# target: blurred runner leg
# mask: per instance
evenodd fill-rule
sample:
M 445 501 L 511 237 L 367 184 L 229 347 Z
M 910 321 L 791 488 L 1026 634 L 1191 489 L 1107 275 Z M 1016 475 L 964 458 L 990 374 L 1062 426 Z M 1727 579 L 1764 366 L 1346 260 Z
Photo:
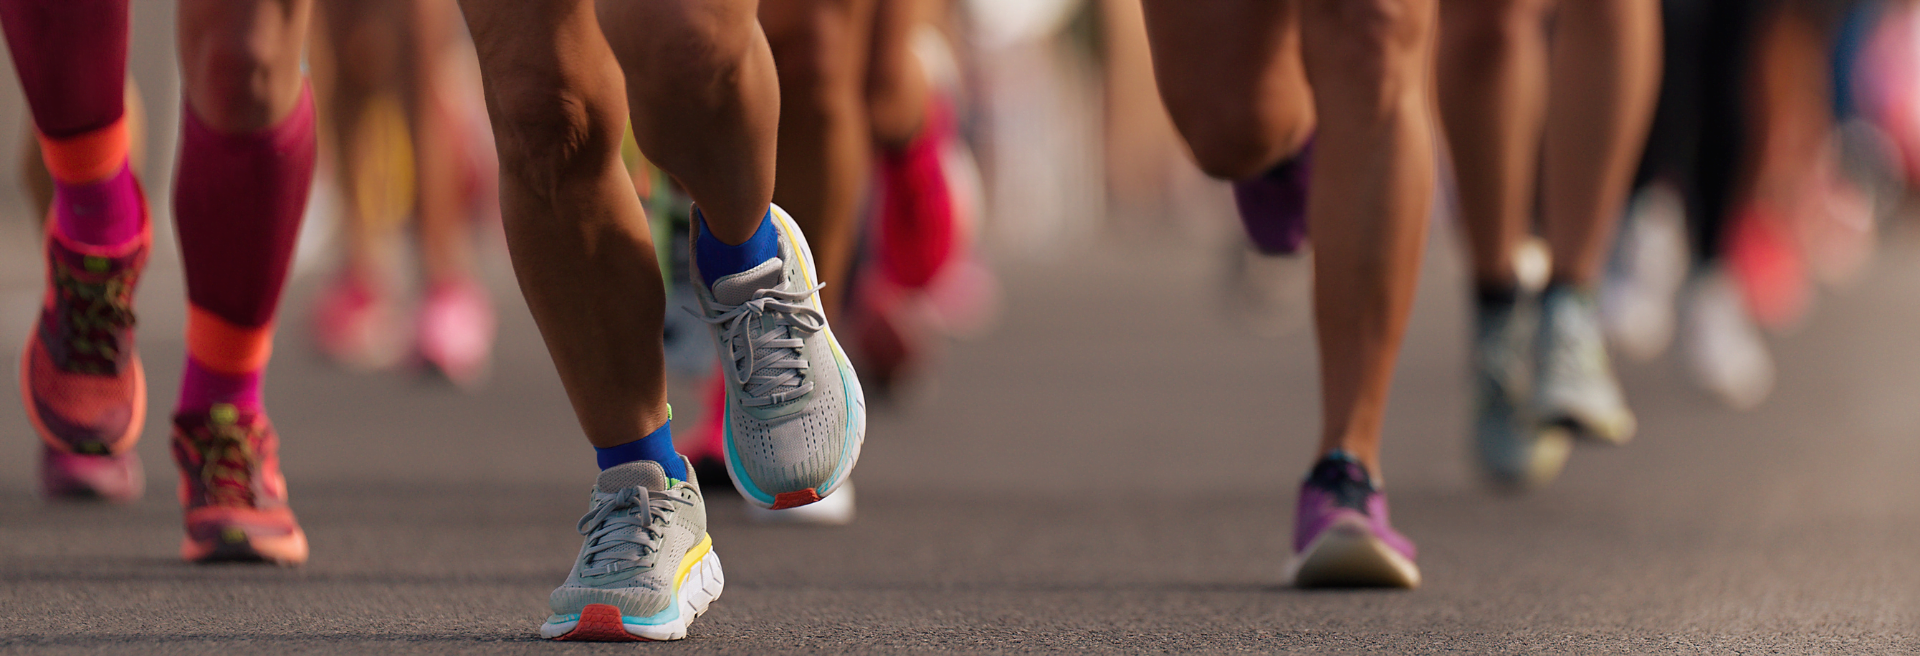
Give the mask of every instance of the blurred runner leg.
M 151 244 L 148 206 L 128 161 L 129 139 L 124 100 L 129 19 L 126 0 L 71 2 L 12 0 L 0 3 L 0 19 L 38 131 L 41 155 L 52 178 L 53 196 L 46 229 L 47 287 L 39 319 L 22 356 L 21 385 L 28 417 L 43 441 L 40 471 L 42 493 L 50 498 L 99 498 L 130 502 L 145 491 L 140 464 L 132 449 L 143 426 L 146 406 L 145 381 L 134 341 L 132 299 Z
M 486 289 L 477 281 L 474 242 L 478 204 L 467 189 L 474 127 L 461 104 L 481 100 L 460 98 L 453 62 L 458 15 L 451 0 L 374 1 L 370 0 L 330 0 L 321 3 L 324 46 L 315 48 L 314 63 L 322 81 L 316 88 L 329 111 L 335 180 L 341 192 L 346 253 L 340 268 L 315 309 L 315 336 L 324 354 L 358 371 L 397 365 L 406 353 L 390 258 L 408 200 L 418 229 L 419 262 L 426 278 L 410 344 L 422 362 L 460 387 L 471 389 L 483 382 L 489 366 L 495 319 Z
M 1262 175 L 1290 157 L 1314 134 L 1316 152 L 1306 215 L 1315 244 L 1315 304 L 1321 360 L 1323 431 L 1318 458 L 1301 490 L 1289 579 L 1299 586 L 1419 585 L 1413 545 L 1391 528 L 1379 474 L 1379 441 L 1389 381 L 1411 304 L 1434 185 L 1429 59 L 1435 15 L 1432 2 L 1309 0 L 1294 2 L 1239 0 L 1198 5 L 1170 0 L 1148 0 L 1145 5 L 1158 82 L 1175 122 L 1204 170 L 1217 177 L 1242 181 Z

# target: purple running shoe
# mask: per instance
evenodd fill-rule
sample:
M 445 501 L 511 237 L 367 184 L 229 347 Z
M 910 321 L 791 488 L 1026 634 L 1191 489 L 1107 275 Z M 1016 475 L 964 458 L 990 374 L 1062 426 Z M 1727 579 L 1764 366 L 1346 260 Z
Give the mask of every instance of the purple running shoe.
M 1365 467 L 1350 454 L 1338 451 L 1325 455 L 1312 469 L 1300 492 L 1294 544 L 1294 556 L 1288 567 L 1288 578 L 1295 587 L 1378 587 L 1417 588 L 1422 577 L 1414 563 L 1416 550 L 1412 542 L 1390 527 L 1385 495 L 1373 484 Z
M 1237 208 L 1247 234 L 1258 250 L 1267 255 L 1294 255 L 1302 249 L 1308 238 L 1306 210 L 1313 142 L 1310 138 L 1298 152 L 1258 177 L 1235 182 L 1233 188 Z
M 138 454 L 133 452 L 97 455 L 69 453 L 43 444 L 40 466 L 42 496 L 49 500 L 100 500 L 118 503 L 129 503 L 138 500 L 145 491 L 143 472 Z

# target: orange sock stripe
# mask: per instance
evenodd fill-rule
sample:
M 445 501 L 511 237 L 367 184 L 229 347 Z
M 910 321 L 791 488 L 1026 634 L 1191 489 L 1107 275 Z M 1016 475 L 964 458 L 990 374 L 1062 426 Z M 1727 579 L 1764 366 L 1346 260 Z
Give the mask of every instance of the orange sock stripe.
M 59 139 L 39 135 L 42 157 L 52 177 L 61 182 L 71 184 L 82 184 L 102 180 L 116 173 L 127 160 L 129 149 L 129 133 L 125 116 L 108 126 L 82 135 Z
M 190 305 L 187 332 L 188 354 L 201 364 L 220 373 L 238 375 L 259 371 L 269 363 L 272 350 L 273 326 L 248 327 L 235 324 L 199 307 Z

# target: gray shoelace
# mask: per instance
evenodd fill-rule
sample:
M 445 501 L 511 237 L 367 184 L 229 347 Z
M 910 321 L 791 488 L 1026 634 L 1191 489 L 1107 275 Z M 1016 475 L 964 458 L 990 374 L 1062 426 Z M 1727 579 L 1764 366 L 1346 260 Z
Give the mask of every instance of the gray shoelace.
M 579 574 L 586 576 L 602 576 L 638 567 L 649 567 L 648 557 L 659 550 L 663 535 L 654 520 L 664 520 L 666 514 L 675 510 L 675 504 L 692 505 L 689 501 L 678 495 L 635 487 L 621 490 L 598 504 L 580 520 L 577 530 L 587 538 L 583 568 Z
M 721 340 L 726 351 L 730 382 L 742 390 L 741 403 L 748 407 L 776 405 L 809 393 L 814 383 L 807 378 L 808 362 L 800 356 L 799 350 L 804 344 L 804 336 L 819 332 L 826 327 L 826 318 L 822 313 L 804 304 L 806 300 L 823 288 L 822 284 L 803 290 L 760 289 L 746 303 L 730 306 L 714 302 L 715 315 L 701 320 L 721 327 Z M 763 317 L 771 318 L 773 325 L 769 330 L 759 330 Z

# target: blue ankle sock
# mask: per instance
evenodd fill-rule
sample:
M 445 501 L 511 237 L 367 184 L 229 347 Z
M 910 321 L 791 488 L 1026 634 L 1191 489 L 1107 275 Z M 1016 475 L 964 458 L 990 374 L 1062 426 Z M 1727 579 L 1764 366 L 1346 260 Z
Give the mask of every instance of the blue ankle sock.
M 710 287 L 721 278 L 748 270 L 770 259 L 780 257 L 777 230 L 772 224 L 772 209 L 765 215 L 753 236 L 740 245 L 729 245 L 714 237 L 708 230 L 705 219 L 695 208 L 695 216 L 698 232 L 695 244 L 695 255 L 704 283 Z
M 686 481 L 688 476 L 684 462 L 674 449 L 671 426 L 671 417 L 668 422 L 646 436 L 636 441 L 608 448 L 595 448 L 599 467 L 604 470 L 626 463 L 644 460 L 659 463 L 669 478 Z

